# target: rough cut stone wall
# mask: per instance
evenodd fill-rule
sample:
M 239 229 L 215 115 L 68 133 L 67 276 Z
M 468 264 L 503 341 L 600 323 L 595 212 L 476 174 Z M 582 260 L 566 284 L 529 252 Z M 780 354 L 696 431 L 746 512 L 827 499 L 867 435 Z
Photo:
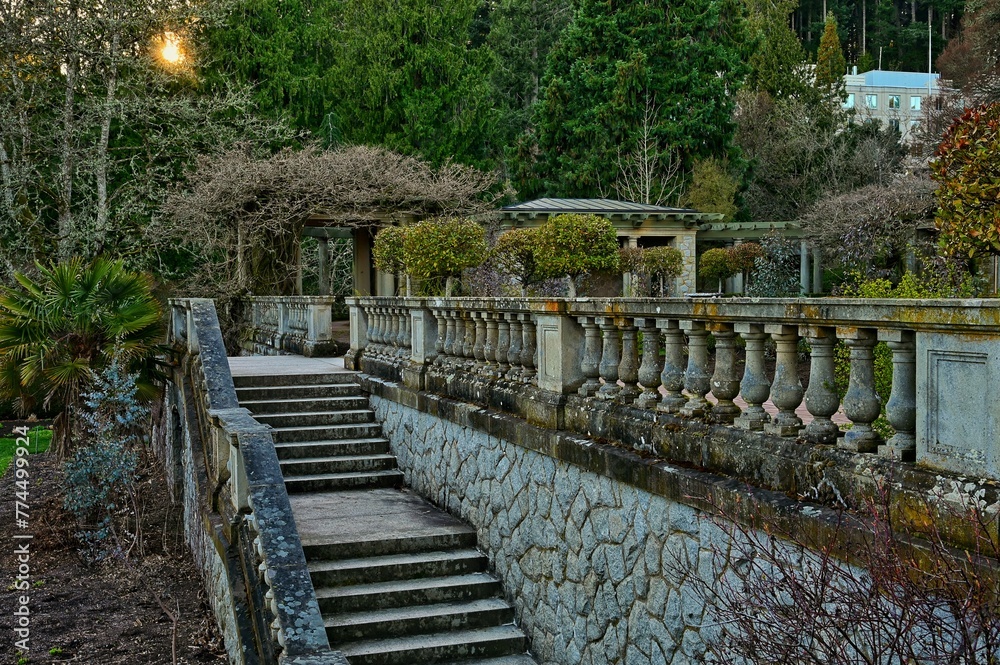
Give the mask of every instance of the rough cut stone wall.
M 682 252 L 684 260 L 682 273 L 675 280 L 673 295 L 682 295 L 686 293 L 693 293 L 697 291 L 696 235 L 696 231 L 692 230 L 688 233 L 679 232 L 674 241 L 674 247 Z
M 727 533 L 692 508 L 482 432 L 372 395 L 372 403 L 411 488 L 471 523 L 518 612 L 518 620 L 532 640 L 532 650 L 543 665 L 682 664 L 702 662 L 705 641 L 714 635 L 713 622 L 692 585 L 686 584 L 672 562 L 682 559 L 698 562 L 699 575 L 711 578 L 713 550 L 726 548 Z

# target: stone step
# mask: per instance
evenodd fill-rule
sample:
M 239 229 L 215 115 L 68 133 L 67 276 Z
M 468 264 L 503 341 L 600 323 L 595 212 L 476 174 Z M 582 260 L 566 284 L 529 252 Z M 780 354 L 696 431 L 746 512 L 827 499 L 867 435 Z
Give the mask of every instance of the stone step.
M 349 559 L 396 554 L 446 550 L 461 548 L 475 548 L 477 541 L 476 532 L 470 527 L 464 525 L 459 528 L 452 528 L 443 532 L 392 538 L 384 538 L 374 537 L 368 540 L 359 540 L 343 542 L 313 543 L 305 544 L 303 548 L 307 560 L 326 560 Z
M 351 585 L 396 580 L 460 575 L 484 571 L 489 560 L 476 549 L 464 548 L 453 550 L 409 553 L 315 562 L 308 566 L 314 586 L 318 587 Z
M 373 421 L 365 423 L 355 423 L 322 425 L 299 427 L 273 427 L 271 431 L 273 440 L 277 443 L 368 438 L 377 438 L 381 436 L 381 426 Z
M 286 480 L 295 477 L 310 475 L 355 473 L 381 471 L 396 469 L 396 459 L 394 455 L 384 454 L 380 455 L 362 455 L 327 457 L 299 458 L 279 461 L 280 467 Z
M 497 597 L 458 603 L 447 603 L 340 614 L 325 617 L 326 632 L 331 645 L 355 641 L 441 632 L 449 630 L 464 630 L 504 625 L 513 622 L 514 610 L 509 604 Z
M 451 661 L 447 663 L 442 663 L 439 665 L 538 665 L 537 661 L 527 653 L 510 655 L 493 658 L 480 659 L 456 661 Z
M 325 614 L 332 614 L 394 608 L 416 605 L 424 605 L 485 599 L 499 595 L 501 591 L 499 582 L 489 574 L 480 572 L 464 575 L 392 581 L 336 587 L 322 587 L 315 589 L 321 611 Z
M 286 399 L 282 398 L 256 400 L 241 400 L 239 405 L 246 408 L 256 415 L 298 413 L 307 412 L 323 412 L 349 410 L 367 409 L 369 405 L 367 398 L 360 396 L 324 396 L 322 397 L 302 397 Z
M 306 458 L 348 456 L 357 455 L 376 455 L 389 453 L 390 448 L 388 440 L 383 438 L 363 438 L 359 439 L 325 440 L 302 442 L 284 442 L 275 444 L 275 450 L 279 460 L 288 460 Z
M 330 411 L 254 414 L 254 418 L 259 422 L 270 426 L 275 429 L 296 428 L 306 428 L 329 425 L 368 423 L 374 422 L 374 413 L 370 408 Z
M 286 490 L 290 493 L 317 492 L 319 491 L 400 487 L 403 483 L 403 474 L 397 470 L 377 471 L 353 473 L 326 473 L 285 477 Z
M 268 374 L 233 376 L 235 388 L 290 386 L 340 384 L 357 383 L 357 374 L 353 372 L 329 372 L 331 373 L 299 374 L 292 373 L 284 374 Z
M 241 403 L 245 401 L 268 401 L 290 399 L 306 399 L 357 396 L 361 396 L 362 392 L 360 384 L 353 383 L 333 383 L 279 386 L 236 387 L 237 396 Z
M 443 660 L 454 660 L 501 656 L 514 654 L 525 651 L 525 635 L 513 624 L 488 628 L 355 642 L 339 646 L 352 665 L 416 665 L 439 663 Z

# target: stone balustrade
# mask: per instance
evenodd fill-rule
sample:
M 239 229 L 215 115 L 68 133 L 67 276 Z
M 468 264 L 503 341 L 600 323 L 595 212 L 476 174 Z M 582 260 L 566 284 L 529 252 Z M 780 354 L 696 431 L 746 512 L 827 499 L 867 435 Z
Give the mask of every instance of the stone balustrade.
M 994 384 L 1000 374 L 1000 305 L 990 300 L 735 299 L 705 301 L 682 299 L 511 299 L 366 297 L 346 299 L 351 313 L 351 348 L 346 357 L 348 367 L 431 391 L 517 413 L 554 428 L 562 428 L 561 411 L 570 395 L 685 418 L 706 420 L 785 439 L 835 446 L 858 453 L 873 453 L 980 477 L 1000 477 L 1000 450 L 997 445 L 1000 392 Z M 893 378 L 885 413 L 896 434 L 883 442 L 872 425 L 882 411 L 875 387 L 873 352 L 877 342 L 885 341 L 893 354 Z M 834 387 L 835 346 L 839 340 L 849 349 L 849 385 L 842 401 Z M 852 426 L 843 432 L 831 417 L 842 409 Z M 799 362 L 809 363 L 808 386 L 799 380 Z M 774 351 L 774 371 L 769 377 L 764 355 Z M 714 364 L 708 350 L 709 335 L 715 341 Z M 806 425 L 800 416 L 802 403 L 810 416 Z M 745 348 L 743 368 L 738 365 L 740 345 Z M 763 406 L 768 401 L 777 409 L 772 417 Z
M 253 355 L 277 355 L 289 353 L 312 357 L 336 355 L 337 350 L 332 334 L 333 311 L 337 304 L 337 298 L 332 296 L 254 296 L 249 299 L 250 309 L 248 318 L 250 334 L 242 343 L 244 350 Z
M 225 626 L 226 647 L 233 663 L 268 662 L 308 665 L 347 665 L 342 653 L 331 651 L 310 579 L 269 428 L 257 422 L 246 409 L 239 406 L 213 300 L 206 299 L 171 299 L 168 339 L 175 360 L 168 378 L 165 406 L 169 436 L 183 440 L 186 475 L 184 491 L 186 532 L 194 550 L 196 541 L 204 545 L 195 557 L 215 593 L 209 595 L 217 616 Z M 276 298 L 254 310 L 261 323 L 273 323 L 275 312 L 298 312 L 293 325 L 308 330 L 307 307 L 274 307 Z M 246 614 L 238 607 L 250 607 Z

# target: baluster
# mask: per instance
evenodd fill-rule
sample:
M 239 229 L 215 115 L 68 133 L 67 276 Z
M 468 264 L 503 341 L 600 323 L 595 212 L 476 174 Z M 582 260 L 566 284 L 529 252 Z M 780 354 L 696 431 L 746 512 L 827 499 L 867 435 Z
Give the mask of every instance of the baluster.
M 387 308 L 381 307 L 379 309 L 381 315 L 380 336 L 380 343 L 379 352 L 380 356 L 384 356 L 388 354 L 389 346 L 392 332 L 391 327 L 391 320 Z
M 451 310 L 444 312 L 446 319 L 446 334 L 444 347 L 444 351 L 446 358 L 442 363 L 451 365 L 456 363 L 456 313 Z
M 771 400 L 780 412 L 764 428 L 765 433 L 781 436 L 797 436 L 799 431 L 803 426 L 801 419 L 796 415 L 796 410 L 802 402 L 803 390 L 798 374 L 798 330 L 796 326 L 774 325 L 765 327 L 765 331 L 770 333 L 776 344 L 776 367 L 771 389 Z
M 475 319 L 472 313 L 468 312 L 463 312 L 464 318 L 464 338 L 462 348 L 462 355 L 465 360 L 465 365 L 468 370 L 474 369 L 475 361 L 475 353 L 474 353 L 476 329 Z
M 711 325 L 711 330 L 716 342 L 715 355 L 715 370 L 711 380 L 711 390 L 718 403 L 711 410 L 712 417 L 718 422 L 730 424 L 741 414 L 741 410 L 732 400 L 739 394 L 740 386 L 740 378 L 737 372 L 735 345 L 735 334 L 731 323 L 716 323 Z
M 893 330 L 879 332 L 879 338 L 886 342 L 892 353 L 893 368 L 891 393 L 886 404 L 887 417 L 896 432 L 884 445 L 879 447 L 879 454 L 885 456 L 911 462 L 915 460 L 916 446 L 915 442 L 916 402 L 915 351 L 914 332 Z
M 762 325 L 739 323 L 733 326 L 745 341 L 746 359 L 743 377 L 740 386 L 742 396 L 748 405 L 743 414 L 734 420 L 734 425 L 745 430 L 761 430 L 771 419 L 762 406 L 769 398 L 771 383 L 766 374 L 764 358 L 765 341 L 767 336 Z
M 400 318 L 396 307 L 387 309 L 390 320 L 390 333 L 388 341 L 387 356 L 395 356 L 398 350 L 400 335 Z
M 496 351 L 498 343 L 498 324 L 495 313 L 487 312 L 482 315 L 486 318 L 486 334 L 485 343 L 483 349 L 484 357 L 487 364 L 485 372 L 489 376 L 493 377 L 497 375 L 497 360 Z
M 497 333 L 496 358 L 498 366 L 497 371 L 497 378 L 503 378 L 510 369 L 508 358 L 511 340 L 511 336 L 510 323 L 507 321 L 506 316 L 502 311 L 496 314 L 498 332 Z
M 662 332 L 664 348 L 664 362 L 660 377 L 660 381 L 665 390 L 665 395 L 656 410 L 667 413 L 678 413 L 687 400 L 683 395 L 685 362 L 684 355 L 684 334 L 676 320 L 657 320 L 657 326 Z
M 523 383 L 533 384 L 537 383 L 535 362 L 536 346 L 536 326 L 530 314 L 523 314 L 522 334 L 523 340 L 520 358 L 522 366 L 521 379 Z
M 830 419 L 838 410 L 840 401 L 835 389 L 835 372 L 834 349 L 836 341 L 835 328 L 811 326 L 802 326 L 799 334 L 807 337 L 811 348 L 810 373 L 809 383 L 805 395 L 805 404 L 813 419 L 804 429 L 803 435 L 806 440 L 816 443 L 825 444 L 835 443 L 839 433 L 839 427 Z
M 595 321 L 594 317 L 585 317 L 578 318 L 585 331 L 585 344 L 583 357 L 581 363 L 581 372 L 585 378 L 585 382 L 578 391 L 581 396 L 588 397 L 593 395 L 600 389 L 601 385 L 599 379 L 599 365 L 601 358 L 601 339 L 600 330 Z
M 432 314 L 437 322 L 437 337 L 435 343 L 435 348 L 436 356 L 433 362 L 434 366 L 440 366 L 444 364 L 445 360 L 444 356 L 445 340 L 447 321 L 442 311 L 438 310 L 432 310 Z
M 661 367 L 659 356 L 659 340 L 660 334 L 657 328 L 655 319 L 637 319 L 635 323 L 640 324 L 643 336 L 642 348 L 642 361 L 638 373 L 638 381 L 642 388 L 642 392 L 636 401 L 637 406 L 650 409 L 655 407 L 660 397 L 658 391 L 660 380 Z
M 710 390 L 710 381 L 711 377 L 708 372 L 707 332 L 704 321 L 681 321 L 681 328 L 685 331 L 688 341 L 688 362 L 684 377 L 684 388 L 690 395 L 689 399 L 681 409 L 680 414 L 687 417 L 700 417 L 705 415 L 712 406 L 704 397 Z
M 508 360 L 509 368 L 505 378 L 512 381 L 518 380 L 521 374 L 521 367 L 520 362 L 523 339 L 522 336 L 522 325 L 517 313 L 511 312 L 506 314 L 510 324 L 510 344 L 508 352 Z
M 837 328 L 838 337 L 843 338 L 850 351 L 850 377 L 848 389 L 843 401 L 844 411 L 854 424 L 845 434 L 841 447 L 858 452 L 876 452 L 881 440 L 870 424 L 879 417 L 881 410 L 881 401 L 875 390 L 874 383 L 873 351 L 876 340 L 876 333 L 873 329 Z
M 400 335 L 400 349 L 397 355 L 408 360 L 411 356 L 411 350 L 412 344 L 410 320 L 410 312 L 409 308 L 402 308 L 400 311 L 401 328 Z
M 367 327 L 366 334 L 367 344 L 365 351 L 367 354 L 374 355 L 376 351 L 377 340 L 376 323 L 376 318 L 374 309 L 370 307 L 362 306 L 365 316 Z
M 474 312 L 470 314 L 474 319 L 475 333 L 473 349 L 473 353 L 476 364 L 476 368 L 477 373 L 483 373 L 488 371 L 485 352 L 486 340 L 486 312 Z
M 612 317 L 597 317 L 596 320 L 602 331 L 603 345 L 601 360 L 599 364 L 599 373 L 604 382 L 596 396 L 602 399 L 613 399 L 621 389 L 617 386 L 619 367 L 621 361 L 620 352 L 620 343 L 618 329 Z
M 640 393 L 637 384 L 638 380 L 637 329 L 633 321 L 626 319 L 622 328 L 622 356 L 618 369 L 619 378 L 624 385 L 617 394 L 617 399 L 627 404 L 632 404 Z
M 372 346 L 373 355 L 377 357 L 377 356 L 381 355 L 383 334 L 383 321 L 380 307 L 373 307 L 372 310 L 373 314 L 374 326 L 372 338 L 374 342 Z

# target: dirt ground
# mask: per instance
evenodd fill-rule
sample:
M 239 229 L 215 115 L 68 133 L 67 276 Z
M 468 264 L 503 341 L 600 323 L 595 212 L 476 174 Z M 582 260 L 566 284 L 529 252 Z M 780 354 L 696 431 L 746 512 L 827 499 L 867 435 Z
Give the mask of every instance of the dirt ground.
M 145 465 L 141 494 L 143 500 L 142 555 L 106 563 L 88 562 L 80 552 L 74 519 L 62 507 L 62 467 L 48 453 L 30 456 L 29 527 L 23 531 L 15 526 L 15 485 L 12 466 L 0 482 L 0 664 L 70 663 L 119 664 L 226 663 L 225 653 L 200 578 L 183 539 L 181 506 L 170 504 L 164 479 L 155 463 Z M 14 614 L 22 594 L 30 594 L 30 651 L 25 655 L 15 649 Z M 14 548 L 25 541 L 14 539 L 15 534 L 30 533 L 30 591 L 14 589 L 18 563 Z

